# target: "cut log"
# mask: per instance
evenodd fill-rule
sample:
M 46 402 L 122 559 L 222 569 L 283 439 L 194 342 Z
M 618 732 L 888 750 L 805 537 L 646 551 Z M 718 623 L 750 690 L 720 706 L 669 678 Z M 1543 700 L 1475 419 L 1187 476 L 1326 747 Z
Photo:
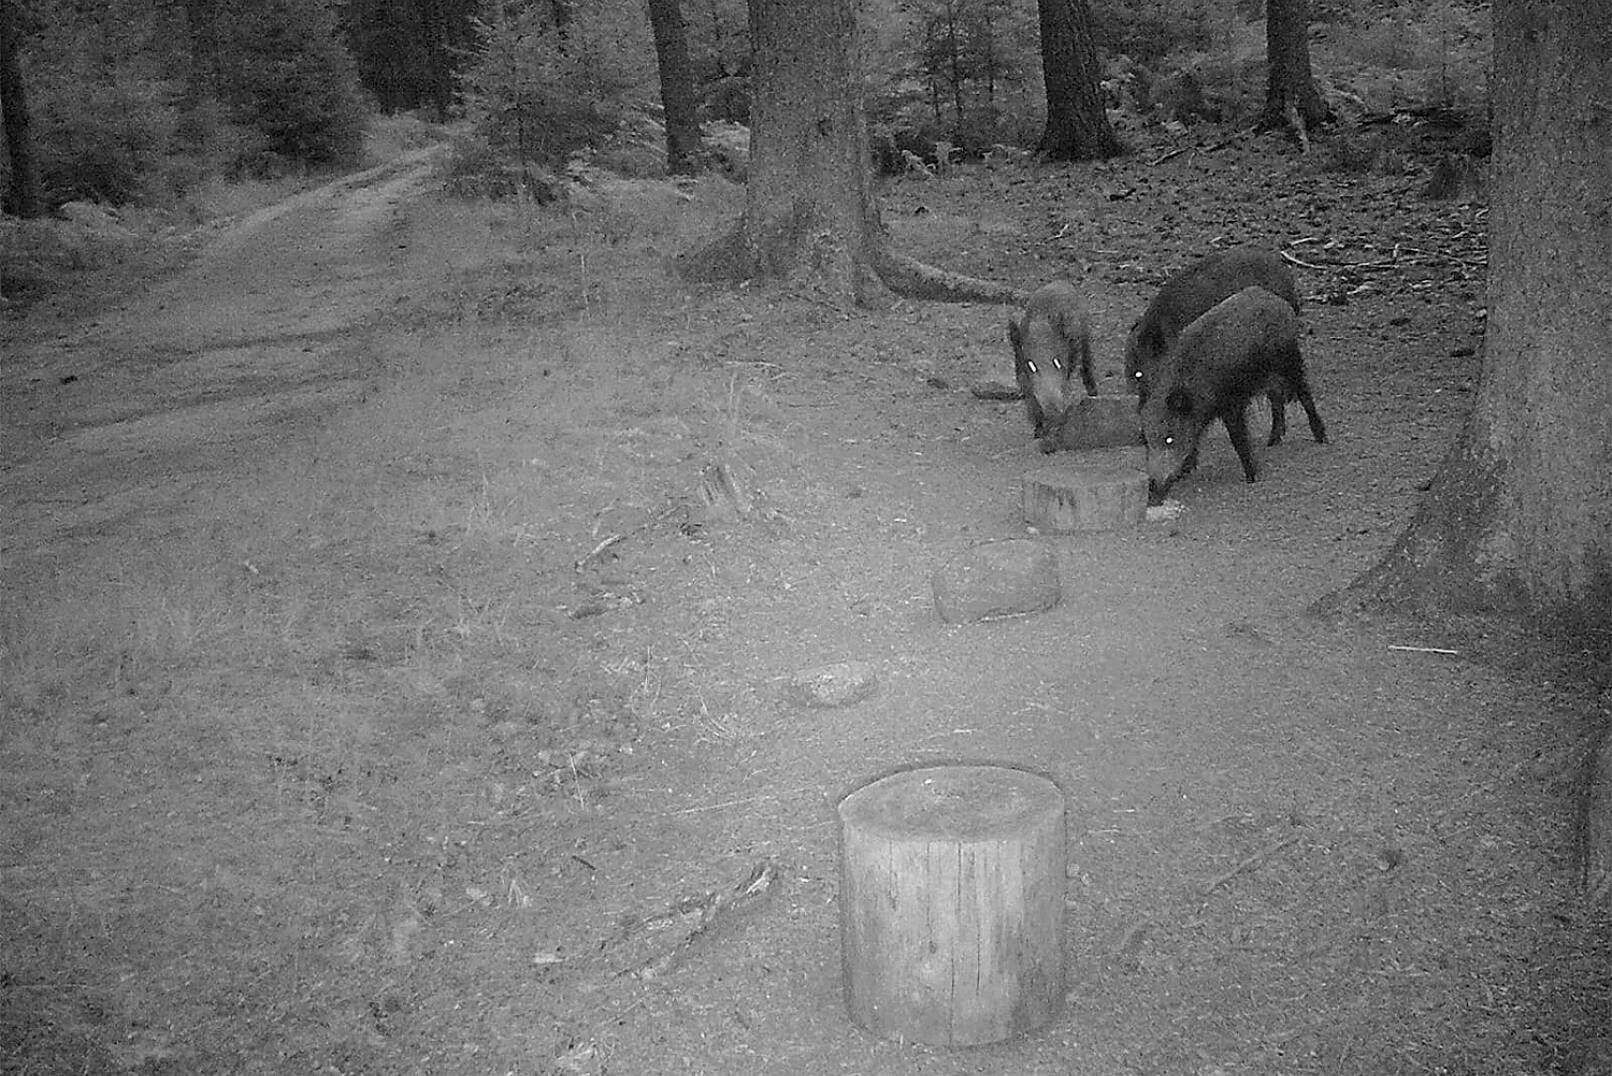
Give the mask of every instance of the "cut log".
M 1022 771 L 996 766 L 938 766 L 899 773 L 871 783 L 841 800 L 842 848 L 841 896 L 843 961 L 847 1004 L 852 1021 L 881 1038 L 947 1046 L 970 1046 L 996 1042 L 1046 1024 L 1062 1009 L 1064 994 L 1065 825 L 1063 796 L 1050 780 Z
M 1022 498 L 1023 512 L 1026 523 L 1041 533 L 1066 533 L 1134 527 L 1144 520 L 1147 506 L 1147 475 L 1135 467 L 1112 462 L 1087 465 L 1046 467 L 1026 474 L 1023 479 Z
M 1082 396 L 1076 401 L 1059 435 L 1058 444 L 1061 449 L 1073 450 L 1131 446 L 1141 445 L 1141 431 L 1136 397 L 1128 394 L 1103 394 L 1095 396 Z

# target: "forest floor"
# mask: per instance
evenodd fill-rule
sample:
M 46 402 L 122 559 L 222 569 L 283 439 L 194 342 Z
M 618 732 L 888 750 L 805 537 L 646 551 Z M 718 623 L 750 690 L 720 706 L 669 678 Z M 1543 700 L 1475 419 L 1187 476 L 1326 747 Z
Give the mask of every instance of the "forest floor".
M 1091 297 L 1104 387 L 1117 392 L 1124 331 L 1166 274 L 1214 246 L 1265 243 L 1298 259 L 1310 374 L 1332 442 L 1313 444 L 1300 423 L 1249 486 L 1216 428 L 1172 518 L 1125 531 L 1056 538 L 1064 601 L 1035 617 L 952 627 L 936 618 L 930 573 L 973 542 L 1023 535 L 1018 479 L 1044 463 L 1018 405 L 975 399 L 968 386 L 1010 373 L 1002 307 L 907 303 L 850 312 L 775 287 L 689 288 L 666 265 L 737 215 L 742 192 L 725 181 L 608 183 L 561 209 L 445 197 L 432 152 L 417 152 L 197 235 L 189 265 L 94 308 L 41 308 L 4 326 L 0 792 L 0 1071 L 22 1073 L 1182 1074 L 1605 1073 L 1612 1070 L 1612 986 L 1606 929 L 1578 898 L 1574 836 L 1584 738 L 1601 699 L 1581 657 L 1486 621 L 1321 621 L 1305 610 L 1383 554 L 1468 412 L 1481 359 L 1485 209 L 1416 196 L 1425 171 L 1331 172 L 1277 140 L 1244 139 L 1165 157 L 1164 141 L 1108 165 L 970 167 L 886 185 L 882 212 L 901 251 L 1023 288 L 1066 275 Z M 842 995 L 837 800 L 870 779 L 912 764 L 982 760 L 1028 766 L 1057 780 L 1068 806 L 1067 1007 L 1050 1025 L 1002 1044 L 963 1050 L 877 1040 L 849 1022 Z M 879 690 L 848 708 L 801 708 L 784 688 L 797 670 L 850 659 L 872 663 Z M 749 511 L 711 512 L 697 494 L 709 465 L 726 464 Z

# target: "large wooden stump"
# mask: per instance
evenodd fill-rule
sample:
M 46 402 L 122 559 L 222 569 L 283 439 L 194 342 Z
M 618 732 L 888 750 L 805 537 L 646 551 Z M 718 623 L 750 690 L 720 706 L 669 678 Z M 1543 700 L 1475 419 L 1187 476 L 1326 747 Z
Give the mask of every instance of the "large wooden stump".
M 838 808 L 842 826 L 842 948 L 847 1003 L 853 1022 L 883 1038 L 951 1046 L 989 1044 L 1045 1024 L 1061 1010 L 1064 996 L 1063 933 L 1065 887 L 1064 799 L 1052 781 L 1018 770 L 992 766 L 940 766 L 899 773 L 874 782 L 845 797 Z
M 1144 472 L 1133 466 L 1105 461 L 1077 466 L 1063 464 L 1045 467 L 1023 476 L 1022 505 L 1025 522 L 1042 533 L 1055 534 L 1133 527 L 1144 521 L 1147 505 L 1147 479 Z

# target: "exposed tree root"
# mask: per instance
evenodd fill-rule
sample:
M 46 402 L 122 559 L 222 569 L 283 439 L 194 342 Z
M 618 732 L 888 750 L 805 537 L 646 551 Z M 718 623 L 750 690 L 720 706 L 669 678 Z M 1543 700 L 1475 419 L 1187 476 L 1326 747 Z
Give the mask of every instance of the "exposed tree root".
M 861 257 L 824 256 L 825 245 L 809 250 L 810 231 L 802 229 L 760 244 L 749 241 L 741 226 L 702 248 L 679 256 L 675 265 L 686 279 L 709 282 L 746 280 L 762 277 L 787 278 L 819 294 L 842 297 L 862 306 L 886 306 L 891 295 L 927 301 L 1023 304 L 1029 293 L 997 282 L 948 271 L 895 252 L 880 238 L 868 242 Z
M 940 302 L 977 302 L 1011 304 L 1022 304 L 1029 294 L 1007 285 L 944 270 L 897 253 L 881 244 L 870 251 L 870 267 L 890 291 L 903 297 Z
M 1385 613 L 1524 613 L 1529 606 L 1527 595 L 1504 555 L 1505 544 L 1484 540 L 1501 508 L 1504 491 L 1502 472 L 1478 446 L 1482 441 L 1469 430 L 1440 469 L 1411 524 L 1381 561 L 1339 590 L 1320 597 L 1311 607 L 1312 613 L 1329 618 Z

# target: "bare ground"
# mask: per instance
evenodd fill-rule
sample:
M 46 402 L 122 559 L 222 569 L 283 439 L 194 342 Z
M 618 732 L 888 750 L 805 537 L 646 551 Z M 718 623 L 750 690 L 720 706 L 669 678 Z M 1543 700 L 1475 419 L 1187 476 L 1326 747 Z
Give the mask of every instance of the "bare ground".
M 1417 202 L 1414 176 L 1332 176 L 1265 143 L 1149 163 L 1149 153 L 1101 167 L 978 169 L 886 191 L 885 214 L 901 250 L 1022 286 L 1069 274 L 1092 296 L 1106 383 L 1116 387 L 1123 330 L 1168 269 L 1212 245 L 1265 241 L 1301 259 L 1311 375 L 1335 443 L 1317 447 L 1297 428 L 1249 487 L 1217 430 L 1173 520 L 1122 533 L 1056 539 L 1066 599 L 1037 617 L 958 628 L 936 620 L 928 574 L 971 542 L 1021 534 L 1017 476 L 1043 463 L 1020 411 L 965 391 L 1006 364 L 1002 308 L 912 305 L 876 313 L 837 310 L 780 290 L 688 291 L 662 269 L 738 204 L 729 186 L 613 185 L 565 212 L 445 200 L 425 153 L 306 194 L 211 234 L 194 265 L 88 318 L 9 325 L 4 364 L 4 712 L 0 728 L 0 1071 L 459 1073 L 1598 1073 L 1612 1071 L 1605 937 L 1576 896 L 1574 785 L 1596 689 L 1488 622 L 1318 622 L 1304 609 L 1373 561 L 1401 527 L 1469 405 L 1481 338 L 1483 210 Z M 1068 798 L 1068 1004 L 1061 1020 L 1013 1042 L 958 1052 L 875 1040 L 849 1024 L 841 998 L 835 801 L 895 766 L 958 759 L 1027 765 L 1056 778 Z M 846 709 L 799 709 L 782 689 L 797 669 L 854 658 L 876 664 L 879 692 Z M 727 464 L 750 511 L 696 495 L 709 464 Z M 700 917 L 760 865 L 777 871 L 764 895 Z

